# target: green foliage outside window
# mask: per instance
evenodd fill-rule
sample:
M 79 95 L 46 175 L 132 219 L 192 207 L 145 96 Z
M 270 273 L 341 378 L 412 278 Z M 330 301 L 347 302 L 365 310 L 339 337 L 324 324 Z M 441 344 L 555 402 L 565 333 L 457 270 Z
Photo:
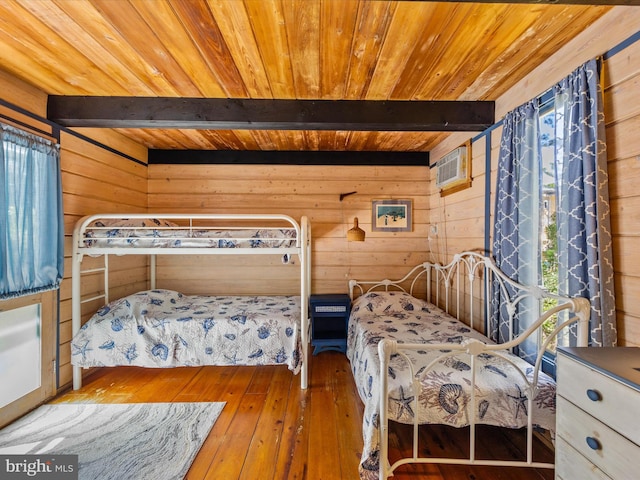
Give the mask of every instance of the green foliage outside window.
M 543 246 L 541 251 L 543 285 L 546 290 L 553 293 L 558 293 L 558 252 L 557 231 L 556 214 L 552 213 L 550 222 L 545 228 L 546 241 Z M 543 325 L 543 334 L 545 337 L 551 334 L 555 328 L 557 323 L 557 316 L 553 315 Z M 555 306 L 557 302 L 552 299 L 545 299 L 543 305 L 543 310 L 545 311 Z M 555 344 L 550 346 L 551 350 L 555 350 Z

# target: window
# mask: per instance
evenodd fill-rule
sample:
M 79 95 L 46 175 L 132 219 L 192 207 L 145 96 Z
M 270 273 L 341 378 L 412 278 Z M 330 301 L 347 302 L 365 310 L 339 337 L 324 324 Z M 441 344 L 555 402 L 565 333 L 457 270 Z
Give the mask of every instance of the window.
M 64 254 L 64 230 L 58 146 L 50 141 L 6 125 L 1 125 L 0 138 L 0 224 L 0 299 L 12 298 L 57 288 L 62 278 Z
M 540 138 L 541 182 L 542 201 L 540 215 L 541 224 L 539 230 L 540 266 L 542 287 L 547 291 L 558 294 L 558 251 L 557 228 L 557 190 L 559 174 L 558 166 L 562 158 L 562 128 L 556 128 L 556 124 L 557 114 L 554 102 L 552 98 L 540 108 L 539 120 Z M 555 329 L 557 322 L 557 315 L 548 319 L 543 328 L 543 335 L 542 342 Z M 553 307 L 555 302 L 547 298 L 543 307 L 543 311 Z M 555 353 L 556 342 L 552 341 L 547 349 Z
M 548 290 L 563 296 L 578 296 L 590 300 L 589 338 L 580 338 L 575 324 L 563 331 L 557 342 L 563 345 L 586 344 L 608 346 L 616 345 L 615 304 L 606 147 L 600 78 L 600 63 L 595 59 L 587 62 L 553 87 L 550 93 L 551 100 L 533 99 L 510 112 L 504 117 L 497 176 L 493 252 L 498 265 L 511 279 L 527 284 L 540 284 Z M 500 292 L 494 292 L 490 330 L 491 337 L 501 342 L 510 326 L 500 307 L 503 303 Z M 518 306 L 516 331 L 522 332 L 536 317 L 537 305 Z M 542 339 L 538 338 L 522 344 L 518 353 L 529 362 L 534 362 Z M 546 327 L 546 338 L 555 325 L 552 320 Z
M 55 363 L 56 353 L 56 332 L 55 317 L 57 296 L 53 290 L 36 294 L 0 301 L 0 386 L 0 406 L 0 428 L 39 405 L 55 393 L 56 377 Z M 5 382 L 14 382 L 16 377 L 21 379 L 17 384 Z
M 0 124 L 0 391 L 0 427 L 37 406 L 54 394 L 56 375 L 54 364 L 56 349 L 56 309 L 57 296 L 54 291 L 62 280 L 64 253 L 64 231 L 59 156 L 58 146 L 50 141 L 6 125 Z
M 40 304 L 33 304 L 5 311 L 0 311 L 0 366 L 0 383 L 4 386 L 0 391 L 0 408 L 5 406 L 39 388 L 41 384 L 41 325 Z

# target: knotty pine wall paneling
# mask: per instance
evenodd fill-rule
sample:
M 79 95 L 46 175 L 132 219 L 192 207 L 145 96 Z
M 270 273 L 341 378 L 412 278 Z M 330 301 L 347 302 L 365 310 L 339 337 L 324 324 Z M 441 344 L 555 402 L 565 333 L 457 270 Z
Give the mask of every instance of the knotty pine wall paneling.
M 484 208 L 485 183 L 484 160 L 485 140 L 481 139 L 472 143 L 471 149 L 472 157 L 472 183 L 470 188 L 441 197 L 440 191 L 435 187 L 435 181 L 430 190 L 429 203 L 431 207 L 429 214 L 430 223 L 429 236 L 432 260 L 441 263 L 447 263 L 451 261 L 455 253 L 472 250 L 484 250 L 484 216 L 479 216 L 478 212 Z M 435 166 L 431 172 L 435 180 L 436 171 Z M 440 158 L 433 158 L 434 162 Z
M 640 175 L 640 104 L 637 100 L 640 96 L 640 42 L 636 42 L 617 54 L 609 58 L 605 63 L 605 84 L 604 97 L 609 179 L 610 183 L 611 222 L 613 241 L 613 256 L 615 276 L 617 323 L 619 344 L 625 346 L 640 346 L 640 301 L 637 296 L 640 289 L 640 194 L 637 187 Z
M 425 261 L 427 254 L 427 237 L 429 198 L 427 188 L 428 168 L 424 167 L 305 166 L 287 165 L 149 165 L 149 209 L 163 212 L 240 213 L 283 213 L 298 219 L 304 215 L 309 216 L 312 232 L 312 293 L 346 293 L 348 278 L 400 278 L 414 265 Z M 253 293 L 276 294 L 299 292 L 298 266 L 282 265 L 279 259 L 212 256 L 182 260 L 171 258 L 159 258 L 158 285 L 191 293 Z M 371 232 L 371 204 L 373 199 L 412 199 L 413 205 L 413 232 Z M 347 242 L 346 234 L 356 216 L 366 233 L 366 242 Z M 340 200 L 340 193 L 357 192 Z
M 604 63 L 604 97 L 614 262 L 618 337 L 620 346 L 640 346 L 640 302 L 637 294 L 640 289 L 640 195 L 637 188 L 640 172 L 640 105 L 636 100 L 640 94 L 640 43 L 636 42 L 608 57 Z M 542 93 L 587 60 L 603 54 L 638 32 L 638 7 L 617 7 L 544 62 L 540 67 L 501 97 L 496 100 L 496 120 L 502 119 L 507 112 Z M 484 245 L 484 181 L 476 182 L 480 175 L 485 175 L 485 148 L 476 141 L 473 146 L 473 189 L 481 190 L 477 196 L 468 190 L 440 199 L 435 186 L 435 168 L 430 171 L 430 208 L 428 215 L 432 222 L 440 222 L 439 231 L 441 236 L 435 244 L 437 259 L 449 258 L 458 251 Z M 488 131 L 491 139 L 490 206 L 493 212 L 495 183 L 501 127 Z M 431 151 L 431 157 L 434 162 L 470 137 L 464 134 L 454 134 Z M 489 224 L 491 229 L 493 224 L 491 217 Z
M 79 136 L 65 131 L 61 132 L 61 161 L 65 233 L 65 273 L 60 292 L 60 386 L 68 384 L 72 379 L 70 340 L 72 335 L 71 322 L 71 269 L 72 236 L 75 223 L 85 215 L 111 212 L 138 213 L 147 211 L 147 149 L 127 139 L 113 130 L 99 129 L 77 129 Z M 109 256 L 111 299 L 148 288 L 148 259 L 143 256 L 129 256 L 123 257 Z M 92 297 L 104 292 L 104 283 L 101 273 L 82 277 L 82 297 Z M 82 305 L 83 323 L 105 302 L 100 299 Z M 83 270 L 103 266 L 103 258 L 84 257 Z M 103 147 L 103 144 L 132 158 L 126 157 Z M 85 137 L 97 142 L 87 141 Z

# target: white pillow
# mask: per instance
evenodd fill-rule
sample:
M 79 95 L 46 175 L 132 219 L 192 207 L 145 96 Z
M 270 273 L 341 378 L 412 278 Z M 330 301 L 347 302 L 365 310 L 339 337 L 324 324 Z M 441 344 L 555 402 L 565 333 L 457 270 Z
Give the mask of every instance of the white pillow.
M 368 310 L 381 312 L 396 311 L 419 312 L 424 309 L 432 307 L 429 303 L 424 300 L 419 299 L 403 291 L 371 291 L 359 297 L 353 302 L 352 307 L 355 310 L 366 305 Z

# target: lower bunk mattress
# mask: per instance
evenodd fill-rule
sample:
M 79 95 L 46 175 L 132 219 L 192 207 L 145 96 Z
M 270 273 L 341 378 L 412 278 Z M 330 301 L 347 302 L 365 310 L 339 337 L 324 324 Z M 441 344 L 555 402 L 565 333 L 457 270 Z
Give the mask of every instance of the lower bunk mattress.
M 379 420 L 380 364 L 377 347 L 381 339 L 391 339 L 401 343 L 425 343 L 425 350 L 406 351 L 414 366 L 416 379 L 420 382 L 420 392 L 418 397 L 419 411 L 415 412 L 411 374 L 406 362 L 398 355 L 392 355 L 388 372 L 389 380 L 389 419 L 410 425 L 417 414 L 419 424 L 442 424 L 458 427 L 468 426 L 471 415 L 475 415 L 477 423 L 513 428 L 520 428 L 527 425 L 528 404 L 526 379 L 532 381 L 533 366 L 518 357 L 503 351 L 508 358 L 515 363 L 517 369 L 498 354 L 481 354 L 476 361 L 476 386 L 471 386 L 471 368 L 469 356 L 463 353 L 449 356 L 427 369 L 433 360 L 448 352 L 445 348 L 429 349 L 429 344 L 459 344 L 472 337 L 487 343 L 491 341 L 432 304 L 402 292 L 370 292 L 353 301 L 349 325 L 347 353 L 359 394 L 365 406 L 363 422 L 364 447 L 361 462 L 361 478 L 377 478 L 379 462 Z M 541 372 L 533 404 L 533 421 L 535 426 L 552 431 L 555 427 L 555 381 Z M 470 412 L 471 388 L 475 389 L 477 412 Z
M 167 367 L 213 365 L 270 365 L 285 364 L 296 374 L 301 368 L 302 351 L 300 336 L 301 306 L 299 296 L 217 296 L 185 295 L 175 291 L 156 289 L 137 293 L 112 302 L 100 309 L 74 336 L 71 343 L 71 364 L 78 367 L 135 366 L 162 368 Z

